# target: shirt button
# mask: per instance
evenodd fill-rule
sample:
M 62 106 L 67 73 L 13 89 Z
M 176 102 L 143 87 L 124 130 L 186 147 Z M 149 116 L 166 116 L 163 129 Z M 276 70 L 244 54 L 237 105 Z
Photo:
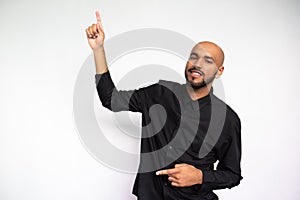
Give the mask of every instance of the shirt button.
M 169 184 L 166 182 L 163 183 L 165 187 L 166 186 Z
M 169 149 L 172 150 L 174 148 L 171 146 L 169 146 Z

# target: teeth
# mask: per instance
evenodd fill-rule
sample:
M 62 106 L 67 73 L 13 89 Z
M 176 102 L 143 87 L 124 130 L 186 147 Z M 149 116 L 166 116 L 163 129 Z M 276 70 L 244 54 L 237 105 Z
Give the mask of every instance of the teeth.
M 201 75 L 201 73 L 199 72 L 192 71 L 192 73 L 195 73 Z
M 195 76 L 201 76 L 201 74 L 197 72 L 193 72 L 191 73 Z

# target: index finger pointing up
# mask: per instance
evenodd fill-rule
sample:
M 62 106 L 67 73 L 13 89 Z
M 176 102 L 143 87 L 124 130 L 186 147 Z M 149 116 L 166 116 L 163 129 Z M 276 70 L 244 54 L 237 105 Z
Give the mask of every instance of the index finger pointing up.
M 96 18 L 98 23 L 101 23 L 101 20 L 99 11 L 96 11 Z
M 101 27 L 102 31 L 103 29 L 102 23 L 99 11 L 96 11 L 96 15 L 97 23 L 100 29 Z

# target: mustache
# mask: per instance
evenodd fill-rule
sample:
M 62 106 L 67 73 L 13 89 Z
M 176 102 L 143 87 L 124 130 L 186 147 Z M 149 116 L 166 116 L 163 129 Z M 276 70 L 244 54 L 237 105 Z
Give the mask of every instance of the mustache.
M 196 71 L 200 73 L 201 73 L 202 76 L 205 76 L 205 74 L 199 67 L 193 66 L 192 68 L 188 69 L 188 72 Z

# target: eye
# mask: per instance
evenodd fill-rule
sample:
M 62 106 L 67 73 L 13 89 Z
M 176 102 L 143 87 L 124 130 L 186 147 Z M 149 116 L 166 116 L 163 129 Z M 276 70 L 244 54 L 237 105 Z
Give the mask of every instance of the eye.
M 209 64 L 213 64 L 213 62 L 211 60 L 205 59 L 205 62 Z
M 189 57 L 190 60 L 194 60 L 198 59 L 197 56 L 192 55 L 192 56 Z

